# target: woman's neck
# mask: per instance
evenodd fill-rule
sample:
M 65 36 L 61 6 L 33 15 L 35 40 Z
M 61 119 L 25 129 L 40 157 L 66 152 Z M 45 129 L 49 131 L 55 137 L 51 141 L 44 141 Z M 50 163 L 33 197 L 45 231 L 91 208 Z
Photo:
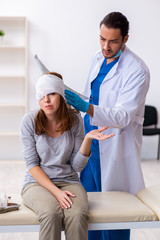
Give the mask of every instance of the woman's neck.
M 61 135 L 62 133 L 59 131 L 58 131 L 60 124 L 60 122 L 56 119 L 58 118 L 50 117 L 48 118 L 47 116 L 47 120 L 46 129 L 47 135 L 51 136 L 52 137 L 57 137 Z

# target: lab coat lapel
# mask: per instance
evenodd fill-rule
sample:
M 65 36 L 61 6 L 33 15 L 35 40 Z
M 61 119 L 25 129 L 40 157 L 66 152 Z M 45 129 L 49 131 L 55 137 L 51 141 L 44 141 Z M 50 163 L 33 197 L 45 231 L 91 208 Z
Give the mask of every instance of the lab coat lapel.
M 122 54 L 119 58 L 119 61 L 114 65 L 105 78 L 103 82 L 104 82 L 110 79 L 116 74 L 117 68 L 119 65 L 120 63 L 121 65 L 122 58 L 123 60 L 125 53 L 126 55 L 127 48 L 126 46 Z
M 97 57 L 95 60 L 94 69 L 93 67 L 91 72 L 90 79 L 90 83 L 96 78 L 99 72 L 101 67 L 104 60 L 104 57 L 101 52 L 98 52 Z
M 118 61 L 112 68 L 106 76 L 103 81 L 103 82 L 107 81 L 112 78 L 115 74 L 118 66 Z

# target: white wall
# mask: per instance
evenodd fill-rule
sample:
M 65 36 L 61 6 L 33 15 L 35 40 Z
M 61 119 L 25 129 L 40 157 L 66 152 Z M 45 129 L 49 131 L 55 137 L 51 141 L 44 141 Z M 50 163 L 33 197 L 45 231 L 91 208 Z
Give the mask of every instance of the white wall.
M 158 108 L 160 113 L 160 103 L 159 92 L 160 86 L 159 73 L 160 33 L 159 28 L 160 16 L 159 12 L 160 6 L 160 0 L 136 0 L 132 1 L 126 0 L 82 0 L 0 0 L 0 16 L 27 16 L 29 27 L 28 41 L 29 45 L 28 54 L 28 100 L 29 110 L 34 109 L 37 105 L 35 98 L 35 91 L 34 87 L 36 79 L 41 75 L 33 58 L 36 52 L 46 65 L 52 71 L 56 71 L 62 74 L 66 84 L 82 93 L 88 72 L 91 60 L 96 50 L 99 49 L 99 23 L 106 14 L 112 11 L 120 11 L 127 17 L 130 22 L 130 37 L 127 45 L 144 60 L 150 69 L 151 77 L 151 83 L 147 98 L 146 103 L 154 105 Z M 144 137 L 144 142 L 142 152 L 142 157 L 147 158 L 154 158 L 156 154 L 157 137 Z

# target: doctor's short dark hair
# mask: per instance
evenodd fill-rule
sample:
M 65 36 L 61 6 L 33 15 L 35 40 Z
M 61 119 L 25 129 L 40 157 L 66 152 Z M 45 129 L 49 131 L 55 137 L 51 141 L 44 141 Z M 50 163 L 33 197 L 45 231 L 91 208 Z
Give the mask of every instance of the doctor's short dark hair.
M 100 28 L 103 23 L 107 28 L 112 28 L 116 29 L 117 28 L 121 30 L 121 34 L 123 38 L 123 40 L 128 33 L 129 31 L 129 23 L 127 19 L 122 13 L 118 12 L 112 12 L 110 13 L 104 17 L 104 18 L 100 23 Z

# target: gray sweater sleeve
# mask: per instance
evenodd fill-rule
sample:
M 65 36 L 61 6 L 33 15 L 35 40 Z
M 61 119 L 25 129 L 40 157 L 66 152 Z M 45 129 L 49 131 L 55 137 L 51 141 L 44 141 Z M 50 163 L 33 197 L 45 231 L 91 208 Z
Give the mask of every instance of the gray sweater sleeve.
M 29 113 L 30 114 L 26 114 L 22 119 L 20 133 L 20 138 L 23 144 L 23 151 L 24 157 L 26 164 L 27 169 L 29 169 L 29 170 L 34 167 L 40 165 L 40 160 L 38 154 L 36 150 L 36 142 L 34 136 L 34 128 L 35 130 L 34 123 L 34 116 Z
M 71 164 L 73 168 L 76 172 L 81 172 L 84 168 L 86 165 L 88 161 L 88 157 L 85 156 L 81 154 L 79 150 L 83 141 L 84 137 L 84 131 L 83 120 L 79 114 L 79 123 L 73 128 L 77 128 L 75 129 L 74 130 L 74 147 L 70 161 Z

